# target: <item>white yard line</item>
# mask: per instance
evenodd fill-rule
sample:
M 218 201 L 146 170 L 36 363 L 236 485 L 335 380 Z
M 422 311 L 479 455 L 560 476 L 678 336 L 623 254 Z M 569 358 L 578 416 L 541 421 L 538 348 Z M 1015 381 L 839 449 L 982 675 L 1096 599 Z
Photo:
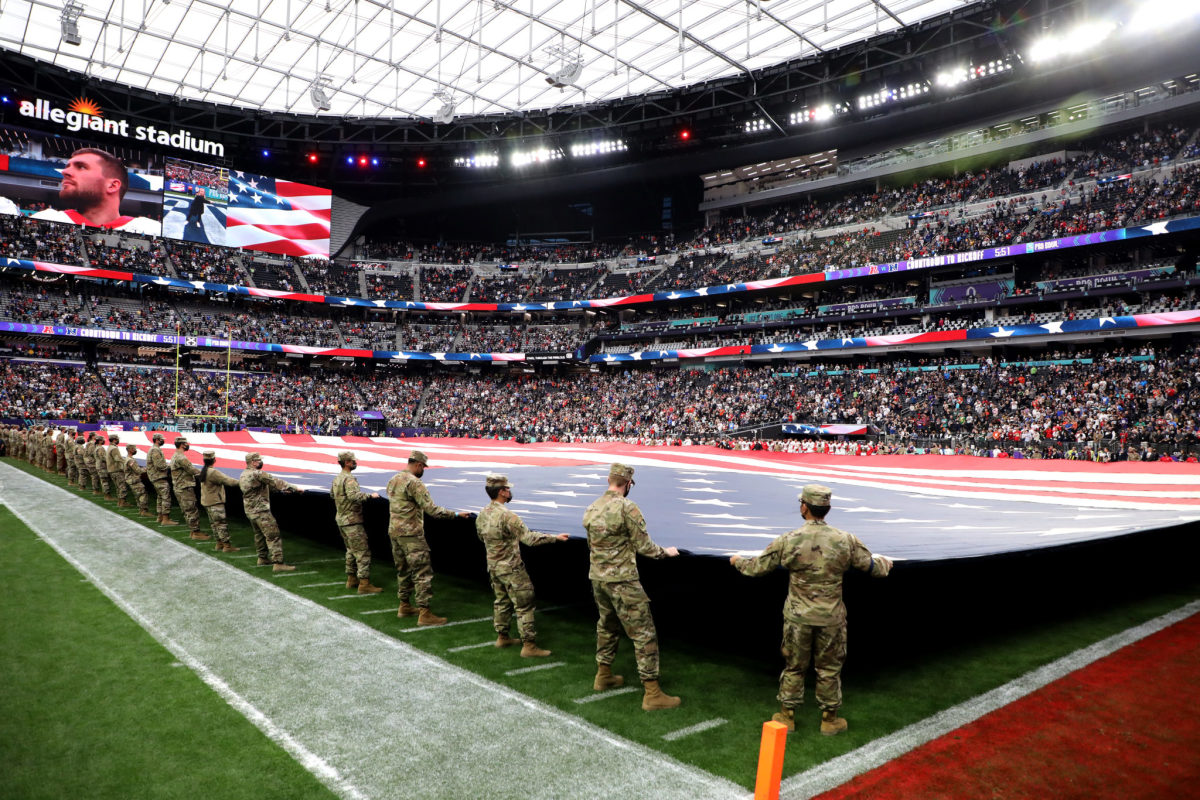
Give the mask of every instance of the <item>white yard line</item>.
M 718 727 L 727 723 L 728 721 L 722 718 L 717 718 L 699 723 L 664 734 L 661 738 L 667 741 L 674 741 L 694 734 L 703 732 Z
M 273 574 L 272 577 L 277 578 L 287 577 L 306 576 L 320 574 L 316 571 L 309 571 L 307 572 L 294 572 Z M 341 581 L 332 585 L 342 585 Z
M 782 782 L 780 800 L 805 800 L 837 787 L 857 776 L 882 765 L 934 739 L 972 722 L 1118 650 L 1186 618 L 1200 611 L 1200 601 L 1194 601 L 1176 610 L 1081 649 L 999 687 L 872 742 L 802 773 L 789 777 Z
M 575 704 L 584 704 L 606 699 L 616 696 L 643 691 L 642 687 L 634 686 L 627 686 L 609 690 L 594 692 L 596 693 L 574 699 Z
M 685 764 L 430 655 L 308 599 L 93 504 L 2 463 L 0 500 L 168 649 L 342 799 L 493 797 L 497 789 L 494 765 L 521 752 L 520 796 L 532 800 L 573 797 L 616 798 L 651 796 L 665 800 L 745 799 L 749 792 L 735 784 Z M 193 613 L 201 597 L 207 613 Z M 146 581 L 148 573 L 163 579 Z
M 489 640 L 484 642 L 476 644 L 466 645 L 448 648 L 446 652 L 453 653 L 461 652 L 474 649 L 478 649 L 488 647 L 495 647 L 495 640 Z
M 504 675 L 511 676 L 521 675 L 566 666 L 566 662 L 554 662 L 550 663 L 545 663 L 523 668 L 514 669 L 505 671 Z
M 296 588 L 322 588 L 334 586 L 340 586 L 344 585 L 344 581 L 336 581 L 334 582 L 308 584 L 302 585 Z

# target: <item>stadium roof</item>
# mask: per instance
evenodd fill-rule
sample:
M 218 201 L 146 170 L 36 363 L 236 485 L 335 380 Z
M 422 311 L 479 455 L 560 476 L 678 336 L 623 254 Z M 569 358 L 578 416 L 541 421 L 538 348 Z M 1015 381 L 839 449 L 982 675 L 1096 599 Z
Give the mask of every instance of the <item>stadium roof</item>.
M 332 115 L 351 117 L 431 118 L 439 115 L 511 114 L 652 93 L 737 75 L 846 45 L 971 4 L 965 0 L 512 0 L 70 0 L 8 0 L 0 11 L 0 47 L 100 78 L 177 97 L 264 110 L 311 114 L 314 110 L 312 86 L 319 81 Z M 63 5 L 82 6 L 77 22 L 80 44 L 64 43 Z

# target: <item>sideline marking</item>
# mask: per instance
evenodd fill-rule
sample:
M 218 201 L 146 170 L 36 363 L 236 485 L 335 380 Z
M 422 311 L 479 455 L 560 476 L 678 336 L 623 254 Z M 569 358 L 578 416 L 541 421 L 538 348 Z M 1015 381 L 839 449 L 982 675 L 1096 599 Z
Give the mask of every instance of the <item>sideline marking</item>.
M 327 599 L 332 600 L 356 598 L 360 598 L 369 597 L 373 595 L 353 593 L 355 594 L 350 594 L 335 596 L 328 597 Z M 338 585 L 343 585 L 340 581 Z M 318 574 L 314 572 L 309 574 Z
M 417 631 L 442 629 L 460 625 L 480 623 L 481 622 L 491 622 L 494 618 L 490 616 L 449 622 L 438 625 L 424 626 L 400 629 L 397 633 L 409 633 Z
M 306 576 L 318 574 L 318 571 L 307 571 L 309 572 L 273 573 L 272 577 L 276 578 L 287 577 Z M 332 585 L 342 585 L 341 581 Z
M 521 675 L 555 668 L 565 666 L 567 662 L 553 662 L 551 663 L 541 664 L 533 666 L 505 671 L 504 675 L 511 676 Z
M 642 687 L 632 686 L 626 686 L 598 692 L 579 698 L 574 699 L 575 704 L 583 704 L 597 701 L 620 695 L 642 691 Z
M 388 613 L 394 610 L 391 608 L 386 608 L 384 609 L 380 609 L 360 612 L 360 615 L 364 615 L 384 613 Z
M 279 721 L 254 718 L 330 757 L 361 796 L 380 799 L 394 795 L 397 781 L 410 782 L 415 798 L 486 795 L 495 778 L 481 770 L 440 771 L 413 782 L 413 777 L 434 770 L 418 753 L 406 753 L 363 733 L 365 715 L 374 730 L 410 734 L 415 724 L 430 742 L 454 743 L 466 752 L 480 749 L 457 736 L 454 720 L 464 713 L 479 714 L 478 731 L 502 741 L 517 729 L 529 749 L 523 773 L 541 787 L 537 800 L 571 795 L 562 783 L 586 781 L 596 798 L 623 798 L 652 785 L 658 800 L 745 800 L 747 791 L 726 779 L 691 766 L 423 651 L 318 603 L 103 508 L 99 511 L 114 535 L 102 538 L 91 536 L 70 516 L 82 498 L 60 497 L 65 491 L 12 469 L 20 490 L 0 499 L 69 561 L 65 548 L 78 553 L 94 575 L 103 574 L 116 603 L 125 610 L 145 607 L 145 615 L 134 619 L 162 621 L 159 634 L 173 634 L 172 643 L 204 656 L 215 668 L 195 659 L 220 683 L 245 698 L 262 698 Z M 338 697 L 322 695 L 296 704 L 293 689 L 272 673 L 246 668 L 247 650 L 229 639 L 253 640 L 260 648 L 256 665 L 269 658 L 289 670 L 327 668 L 342 661 L 343 677 L 362 679 L 355 692 L 377 700 L 350 717 Z M 207 590 L 216 607 L 244 610 L 248 603 L 264 612 L 263 630 L 252 632 L 220 620 L 232 617 L 198 618 L 166 600 L 183 599 Z M 150 561 L 169 563 L 186 581 L 148 585 L 129 562 L 132 551 L 141 552 L 143 566 Z M 376 684 L 380 659 L 412 689 L 401 696 Z M 370 670 L 361 663 L 364 651 L 376 651 Z M 0 462 L 0 479 L 9 469 Z M 217 673 L 230 675 L 226 684 Z
M 667 741 L 673 741 L 698 733 L 712 729 L 725 724 L 729 721 L 722 718 L 717 718 L 709 720 L 664 734 L 661 738 Z
M 340 586 L 344 585 L 344 581 L 334 581 L 336 582 L 307 584 L 300 586 L 296 588 L 314 588 L 321 587 Z M 315 572 L 313 573 L 303 573 L 306 574 L 316 574 Z
M 804 800 L 837 787 L 856 777 L 978 719 L 988 713 L 1024 697 L 1061 678 L 1200 611 L 1200 599 L 1168 613 L 1078 650 L 965 702 L 947 709 L 799 774 L 791 776 L 781 783 L 781 800 Z

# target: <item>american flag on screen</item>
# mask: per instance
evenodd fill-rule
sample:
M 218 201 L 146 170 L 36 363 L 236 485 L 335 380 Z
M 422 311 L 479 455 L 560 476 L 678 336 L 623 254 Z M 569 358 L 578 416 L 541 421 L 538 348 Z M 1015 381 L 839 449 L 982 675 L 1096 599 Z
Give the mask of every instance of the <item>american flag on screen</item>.
M 229 182 L 230 201 L 226 211 L 227 245 L 293 256 L 317 255 L 329 257 L 332 194 L 331 190 L 239 171 L 231 171 Z

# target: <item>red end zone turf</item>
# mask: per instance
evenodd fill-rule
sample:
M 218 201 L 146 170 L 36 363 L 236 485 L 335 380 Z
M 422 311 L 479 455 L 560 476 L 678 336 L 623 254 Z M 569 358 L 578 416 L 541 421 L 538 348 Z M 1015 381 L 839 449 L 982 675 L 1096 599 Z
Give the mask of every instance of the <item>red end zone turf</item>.
M 847 798 L 1107 798 L 1118 800 L 1200 797 L 1200 615 L 1195 615 L 1122 649 L 968 725 L 935 740 L 820 797 L 824 800 Z

